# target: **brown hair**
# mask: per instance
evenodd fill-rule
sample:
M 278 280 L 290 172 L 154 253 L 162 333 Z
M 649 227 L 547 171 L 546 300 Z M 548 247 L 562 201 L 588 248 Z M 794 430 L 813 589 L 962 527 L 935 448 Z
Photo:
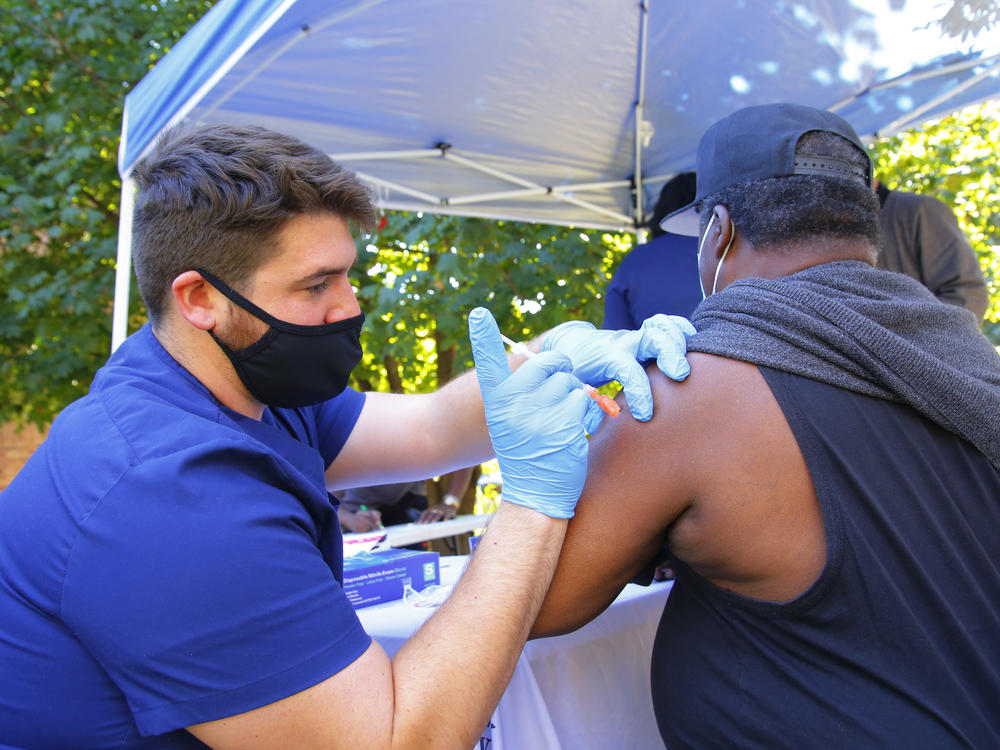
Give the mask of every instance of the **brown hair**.
M 160 138 L 153 152 L 134 168 L 138 192 L 134 222 L 133 254 L 138 285 L 152 322 L 156 324 L 166 311 L 172 282 L 179 274 L 196 267 L 207 270 L 237 288 L 277 251 L 274 237 L 293 216 L 309 213 L 330 213 L 369 231 L 374 226 L 375 214 L 372 193 L 353 174 L 320 151 L 291 136 L 252 126 L 211 125 L 189 130 L 173 129 Z

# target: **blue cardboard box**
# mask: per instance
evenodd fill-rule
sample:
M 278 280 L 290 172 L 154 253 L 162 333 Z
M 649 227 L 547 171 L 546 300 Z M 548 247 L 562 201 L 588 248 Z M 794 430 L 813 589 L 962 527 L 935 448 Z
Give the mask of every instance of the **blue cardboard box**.
M 343 585 L 349 600 L 355 608 L 359 608 L 403 598 L 406 582 L 417 592 L 440 583 L 439 553 L 404 549 L 389 549 L 382 551 L 357 553 L 345 559 Z

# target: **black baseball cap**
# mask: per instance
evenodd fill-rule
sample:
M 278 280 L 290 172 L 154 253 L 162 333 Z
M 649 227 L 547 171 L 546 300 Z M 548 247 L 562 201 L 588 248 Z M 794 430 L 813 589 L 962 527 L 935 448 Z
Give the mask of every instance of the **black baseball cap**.
M 663 231 L 698 237 L 700 228 L 696 206 L 701 199 L 731 185 L 759 179 L 797 175 L 822 175 L 862 181 L 870 187 L 872 183 L 872 164 L 869 156 L 867 171 L 837 158 L 795 155 L 795 148 L 801 136 L 809 132 L 824 131 L 836 134 L 852 142 L 867 156 L 866 150 L 852 126 L 840 116 L 827 111 L 792 103 L 776 103 L 740 109 L 710 126 L 699 142 L 696 160 L 697 188 L 694 202 L 668 215 L 660 224 Z

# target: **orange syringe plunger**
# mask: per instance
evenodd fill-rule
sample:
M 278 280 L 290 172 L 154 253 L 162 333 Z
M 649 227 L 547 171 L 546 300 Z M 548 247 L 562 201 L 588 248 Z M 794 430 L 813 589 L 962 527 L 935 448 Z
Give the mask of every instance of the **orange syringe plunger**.
M 605 411 L 610 417 L 615 418 L 619 416 L 620 412 L 620 406 L 613 399 L 606 395 L 599 393 L 595 387 L 585 384 L 584 389 L 589 396 L 596 401 L 603 411 Z
M 620 413 L 620 407 L 613 399 L 606 395 L 599 393 L 595 387 L 587 384 L 583 384 L 583 388 L 588 395 L 597 402 L 603 411 L 613 418 L 618 417 Z M 529 358 L 535 356 L 535 352 L 531 351 L 525 344 L 512 340 L 501 333 L 501 339 L 510 346 L 513 352 Z

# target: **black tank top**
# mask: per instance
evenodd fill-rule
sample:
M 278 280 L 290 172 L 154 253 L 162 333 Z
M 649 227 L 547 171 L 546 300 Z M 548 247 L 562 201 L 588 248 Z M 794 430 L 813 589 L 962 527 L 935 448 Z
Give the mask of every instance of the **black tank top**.
M 750 599 L 719 589 L 679 562 L 677 578 L 659 625 L 651 663 L 653 700 L 660 731 L 668 748 L 921 749 L 1000 748 L 1000 477 L 979 450 L 906 407 L 763 367 L 762 372 L 793 431 L 817 492 L 825 526 L 827 561 L 819 579 L 800 597 L 783 605 Z

